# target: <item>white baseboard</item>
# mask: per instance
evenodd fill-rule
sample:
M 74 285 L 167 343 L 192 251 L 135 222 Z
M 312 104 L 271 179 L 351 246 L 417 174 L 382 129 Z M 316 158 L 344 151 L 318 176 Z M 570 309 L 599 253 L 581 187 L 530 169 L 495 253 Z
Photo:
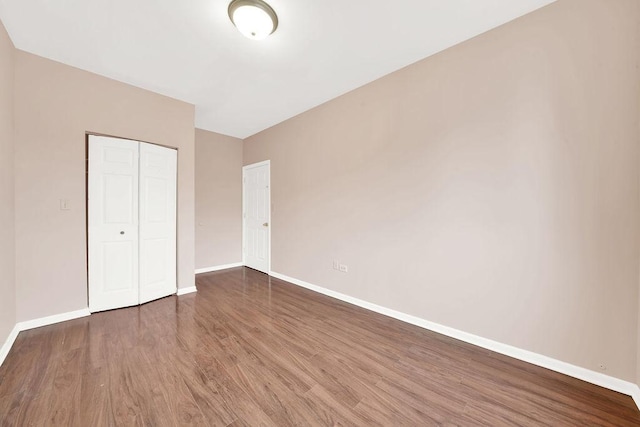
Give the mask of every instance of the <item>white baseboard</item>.
M 177 289 L 177 296 L 179 296 L 191 293 L 197 292 L 197 288 L 195 286 L 191 286 L 193 287 L 181 288 Z
M 236 263 L 221 265 L 210 267 L 198 269 L 195 270 L 195 274 L 209 273 L 210 272 L 218 271 L 231 268 L 240 267 L 244 265 L 242 262 L 237 262 L 239 263 Z
M 508 356 L 570 376 L 605 388 L 631 396 L 640 410 L 640 388 L 636 384 L 568 363 L 526 350 L 501 343 L 429 321 L 334 291 L 275 272 L 270 272 L 271 276 L 311 290 L 337 299 L 396 319 L 411 324 Z
M 88 308 L 35 319 L 34 319 L 17 323 L 11 332 L 0 350 L 0 365 L 3 363 L 15 341 L 19 333 L 19 332 L 74 319 L 88 316 L 91 314 Z
M 631 396 L 633 399 L 638 408 L 640 409 L 640 386 L 636 385 L 633 388 Z
M 74 311 L 45 317 L 22 322 L 18 322 L 16 326 L 18 327 L 19 331 L 23 331 L 53 324 L 74 319 L 88 316 L 91 314 L 88 308 L 83 309 Z
M 15 325 L 4 343 L 0 349 L 0 366 L 4 361 L 15 341 L 20 331 L 19 330 L 17 325 Z

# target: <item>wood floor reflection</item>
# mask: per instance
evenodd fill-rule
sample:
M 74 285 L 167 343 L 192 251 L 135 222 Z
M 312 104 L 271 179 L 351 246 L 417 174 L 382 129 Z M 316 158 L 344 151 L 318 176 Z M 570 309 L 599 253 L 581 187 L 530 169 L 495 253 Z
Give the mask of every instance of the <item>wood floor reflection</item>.
M 2 426 L 44 425 L 83 426 L 159 426 L 207 425 L 232 426 L 345 425 L 369 426 L 430 425 L 471 425 L 640 426 L 640 414 L 629 397 L 506 357 L 337 301 L 243 267 L 197 277 L 198 294 L 170 297 L 138 307 L 116 310 L 20 333 L 0 372 L 0 422 Z

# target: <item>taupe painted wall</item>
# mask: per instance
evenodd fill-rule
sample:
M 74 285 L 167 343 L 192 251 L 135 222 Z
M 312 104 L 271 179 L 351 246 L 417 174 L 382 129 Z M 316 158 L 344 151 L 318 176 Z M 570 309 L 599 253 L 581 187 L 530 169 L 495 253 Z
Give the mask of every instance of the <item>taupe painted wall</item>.
M 637 0 L 562 0 L 522 18 L 374 82 L 245 140 L 244 165 L 270 159 L 272 178 L 272 269 L 276 272 L 477 335 L 595 370 L 604 363 L 608 375 L 631 381 L 636 380 L 638 329 L 639 194 L 640 4 Z M 331 269 L 333 258 L 349 266 L 348 275 Z
M 15 325 L 16 317 L 15 278 L 14 271 L 15 262 L 14 229 L 14 196 L 13 163 L 14 138 L 13 117 L 14 47 L 2 23 L 0 21 L 0 348 Z
M 89 131 L 156 143 L 178 148 L 178 287 L 194 287 L 194 106 L 17 50 L 15 76 L 15 120 L 16 142 L 15 155 L 17 320 L 21 321 L 87 308 L 85 190 L 85 132 Z M 59 208 L 59 199 L 70 199 L 71 210 L 62 212 Z
M 242 140 L 196 128 L 195 135 L 195 181 L 196 203 L 195 207 L 196 225 L 196 268 L 200 269 L 242 262 Z

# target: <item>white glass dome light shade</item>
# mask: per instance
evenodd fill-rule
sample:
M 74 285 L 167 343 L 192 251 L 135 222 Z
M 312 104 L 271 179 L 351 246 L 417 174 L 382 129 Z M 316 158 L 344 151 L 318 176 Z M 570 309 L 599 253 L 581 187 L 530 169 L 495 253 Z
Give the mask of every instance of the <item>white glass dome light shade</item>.
M 233 14 L 233 20 L 235 25 L 242 34 L 251 39 L 262 40 L 272 33 L 273 29 L 273 23 L 268 14 L 259 8 L 251 6 L 241 6 L 236 9 Z
M 264 39 L 276 30 L 278 23 L 277 16 L 271 7 L 262 0 L 234 0 L 229 4 L 228 13 L 231 20 L 238 30 L 247 37 L 254 40 L 260 40 Z

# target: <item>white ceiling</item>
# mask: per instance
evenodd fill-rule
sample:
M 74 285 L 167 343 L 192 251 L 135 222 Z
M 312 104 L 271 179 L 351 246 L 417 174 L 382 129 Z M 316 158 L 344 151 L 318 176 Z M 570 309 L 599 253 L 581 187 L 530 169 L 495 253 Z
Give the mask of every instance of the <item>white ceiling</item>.
M 547 0 L 267 0 L 279 16 L 279 27 L 273 35 L 262 41 L 248 40 L 237 31 L 227 16 L 228 0 L 0 0 L 0 17 L 17 48 L 143 88 L 195 104 L 197 127 L 241 138 L 251 135 L 382 76 L 553 2 Z

